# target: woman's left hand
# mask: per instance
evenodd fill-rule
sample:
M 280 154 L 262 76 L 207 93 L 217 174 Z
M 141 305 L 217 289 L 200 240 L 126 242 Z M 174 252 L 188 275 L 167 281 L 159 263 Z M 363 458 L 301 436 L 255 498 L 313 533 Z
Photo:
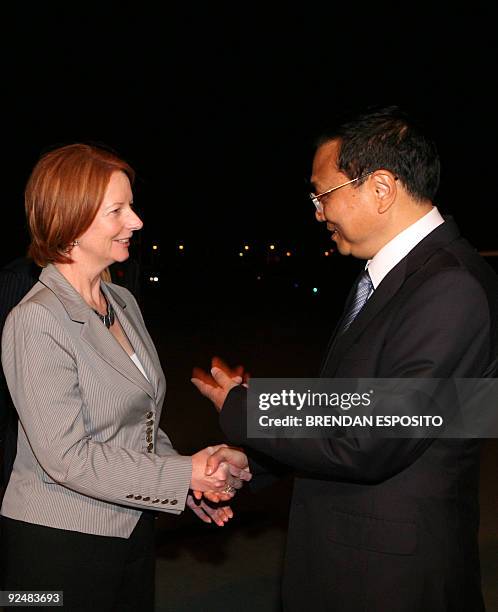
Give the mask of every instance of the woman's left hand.
M 190 492 L 187 497 L 187 505 L 203 522 L 208 523 L 215 522 L 215 524 L 221 527 L 229 520 L 233 517 L 233 512 L 229 506 L 214 507 L 210 505 L 203 500 L 196 500 Z

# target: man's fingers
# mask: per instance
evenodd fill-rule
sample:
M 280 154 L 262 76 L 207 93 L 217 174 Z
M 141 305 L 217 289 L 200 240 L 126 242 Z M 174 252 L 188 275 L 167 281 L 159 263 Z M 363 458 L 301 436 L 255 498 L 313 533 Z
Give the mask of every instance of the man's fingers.
M 211 373 L 215 381 L 218 385 L 224 389 L 230 388 L 236 385 L 227 374 L 221 369 L 217 367 L 213 367 L 211 370 Z
M 236 466 L 229 464 L 230 475 L 242 481 L 248 482 L 252 479 L 252 475 L 248 468 L 240 468 Z
M 192 371 L 192 377 L 198 379 L 204 383 L 213 386 L 215 385 L 214 381 L 210 374 L 201 368 L 197 367 L 194 367 Z

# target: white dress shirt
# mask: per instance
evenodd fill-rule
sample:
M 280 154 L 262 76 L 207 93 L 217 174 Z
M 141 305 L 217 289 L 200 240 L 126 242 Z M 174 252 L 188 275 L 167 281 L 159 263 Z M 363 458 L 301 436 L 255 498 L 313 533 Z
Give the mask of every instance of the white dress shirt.
M 368 261 L 365 267 L 368 271 L 375 290 L 387 274 L 420 242 L 437 227 L 445 221 L 435 206 L 428 213 L 400 233 L 385 245 L 380 250 L 372 259 Z

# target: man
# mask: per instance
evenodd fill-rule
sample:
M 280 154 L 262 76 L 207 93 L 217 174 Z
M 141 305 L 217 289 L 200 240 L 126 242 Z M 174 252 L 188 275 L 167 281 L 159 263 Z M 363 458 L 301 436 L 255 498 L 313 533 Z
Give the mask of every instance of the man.
M 212 369 L 216 387 L 194 378 L 195 385 L 221 409 L 220 423 L 231 443 L 243 444 L 297 470 L 291 508 L 283 592 L 285 610 L 299 612 L 306 609 L 345 612 L 459 612 L 484 611 L 481 592 L 478 547 L 478 508 L 479 440 L 420 440 L 331 438 L 317 439 L 248 439 L 246 432 L 246 390 L 218 368 Z M 436 148 L 416 124 L 394 106 L 356 116 L 323 139 L 315 154 L 312 175 L 317 220 L 326 224 L 340 253 L 367 260 L 366 269 L 351 292 L 342 318 L 334 332 L 321 372 L 322 377 L 439 378 L 494 376 L 497 360 L 498 285 L 496 275 L 460 235 L 453 220 L 443 218 L 433 204 L 439 181 L 439 161 Z

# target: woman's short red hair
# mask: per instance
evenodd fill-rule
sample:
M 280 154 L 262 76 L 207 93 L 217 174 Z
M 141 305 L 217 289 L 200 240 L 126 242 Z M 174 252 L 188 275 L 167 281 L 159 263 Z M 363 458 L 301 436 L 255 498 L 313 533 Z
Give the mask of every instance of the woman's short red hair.
M 28 224 L 31 236 L 29 254 L 37 264 L 44 267 L 49 263 L 71 263 L 70 250 L 72 242 L 88 229 L 95 217 L 102 201 L 111 176 L 116 171 L 124 171 L 132 184 L 134 179 L 134 171 L 128 164 L 111 152 L 96 146 L 84 144 L 72 144 L 51 151 L 42 156 L 34 168 L 25 189 L 25 205 Z

